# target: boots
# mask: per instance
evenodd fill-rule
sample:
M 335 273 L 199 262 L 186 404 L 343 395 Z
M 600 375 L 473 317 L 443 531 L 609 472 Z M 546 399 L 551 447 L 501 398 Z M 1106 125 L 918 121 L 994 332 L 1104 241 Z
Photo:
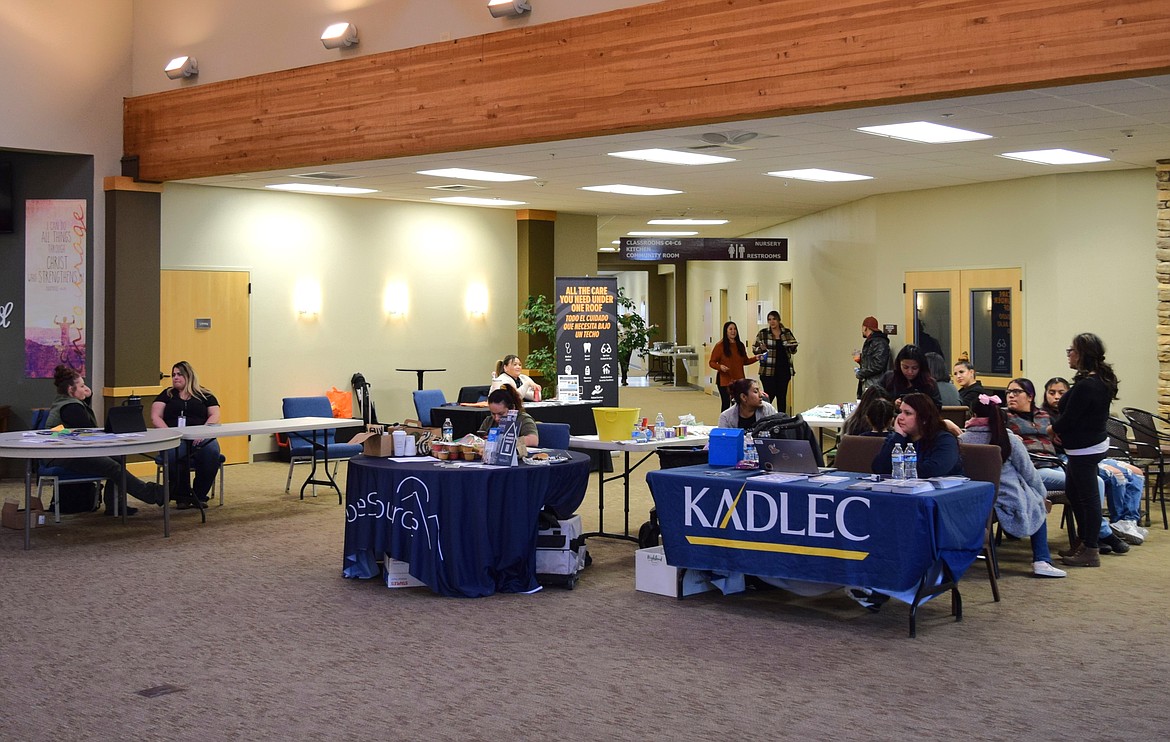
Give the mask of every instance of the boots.
M 1063 557 L 1061 561 L 1063 565 L 1078 567 L 1100 567 L 1099 548 L 1082 547 L 1081 551 L 1073 556 Z
M 1057 552 L 1060 557 L 1071 557 L 1076 555 L 1083 549 L 1083 544 L 1079 538 L 1071 541 L 1069 548 Z

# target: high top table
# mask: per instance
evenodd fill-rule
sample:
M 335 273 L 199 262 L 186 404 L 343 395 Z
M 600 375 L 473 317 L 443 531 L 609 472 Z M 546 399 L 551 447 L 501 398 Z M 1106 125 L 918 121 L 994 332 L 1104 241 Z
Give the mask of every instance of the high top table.
M 361 419 L 351 418 L 317 417 L 297 417 L 200 425 L 174 429 L 180 434 L 183 440 L 196 440 L 246 435 L 263 435 L 283 433 L 312 431 L 314 451 L 311 470 L 300 491 L 303 500 L 305 486 L 319 484 L 331 486 L 339 492 L 339 505 L 341 501 L 341 491 L 328 469 L 328 434 L 323 435 L 321 444 L 317 442 L 317 432 L 338 428 L 358 427 L 364 424 Z M 317 463 L 316 450 L 323 450 L 325 475 L 326 479 L 316 479 Z
M 122 476 L 120 502 L 123 523 L 126 523 L 126 483 L 125 456 L 133 454 L 148 454 L 177 448 L 180 443 L 180 430 L 167 428 L 127 434 L 107 434 L 96 430 L 94 442 L 84 442 L 85 437 L 71 438 L 52 435 L 47 431 L 27 431 L 0 434 L 0 457 L 25 460 L 25 523 L 24 546 L 26 550 L 31 548 L 32 512 L 32 465 L 34 460 L 94 458 L 92 457 L 116 457 L 122 465 Z M 169 477 L 164 466 L 164 537 L 169 537 Z

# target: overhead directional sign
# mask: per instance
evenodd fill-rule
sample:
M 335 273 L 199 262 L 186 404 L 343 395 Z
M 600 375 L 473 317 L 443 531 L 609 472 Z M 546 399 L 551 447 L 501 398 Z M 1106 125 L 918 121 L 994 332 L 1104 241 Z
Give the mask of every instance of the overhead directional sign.
M 619 257 L 624 260 L 662 262 L 678 262 L 695 260 L 787 261 L 788 257 L 788 238 L 649 238 L 623 237 L 620 241 Z

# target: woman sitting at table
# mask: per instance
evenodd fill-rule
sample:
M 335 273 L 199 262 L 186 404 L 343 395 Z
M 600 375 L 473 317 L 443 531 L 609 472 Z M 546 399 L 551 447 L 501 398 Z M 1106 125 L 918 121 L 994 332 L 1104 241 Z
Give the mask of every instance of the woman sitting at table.
M 54 372 L 54 384 L 58 393 L 49 410 L 46 427 L 51 428 L 62 426 L 66 428 L 97 428 L 96 416 L 89 404 L 91 391 L 78 371 L 65 365 L 58 365 Z M 116 511 L 115 498 L 119 490 L 118 484 L 121 480 L 122 466 L 111 457 L 93 457 L 89 458 L 69 458 L 49 460 L 48 465 L 64 468 L 77 475 L 90 476 L 102 476 L 106 478 L 104 499 L 106 516 L 114 516 Z M 126 483 L 128 494 L 146 503 L 163 505 L 163 489 L 156 483 L 143 481 L 127 472 Z M 136 508 L 126 507 L 127 515 L 133 515 L 137 512 Z
M 877 430 L 884 436 L 889 430 L 895 412 L 893 404 L 883 388 L 876 385 L 871 385 L 865 389 L 852 413 L 843 421 L 841 435 L 874 435 Z M 884 402 L 883 409 L 889 414 L 885 418 L 884 424 L 880 427 L 875 426 L 869 419 L 871 409 Z M 879 418 L 885 413 L 877 413 Z
M 881 378 L 880 384 L 891 398 L 897 399 L 911 393 L 922 393 L 929 397 L 940 411 L 943 405 L 937 385 L 929 370 L 929 365 L 924 353 L 916 345 L 904 345 L 895 358 L 893 368 Z
M 888 435 L 882 448 L 872 462 L 872 472 L 887 475 L 892 472 L 891 453 L 894 445 L 914 444 L 917 456 L 917 475 L 923 479 L 941 476 L 963 475 L 963 471 L 956 437 L 946 429 L 938 408 L 929 396 L 919 393 L 909 393 L 897 402 L 898 412 L 894 420 L 893 431 Z
M 496 426 L 507 411 L 514 410 L 518 411 L 517 420 L 519 426 L 518 435 L 518 442 L 527 447 L 534 447 L 538 445 L 539 439 L 536 423 L 530 415 L 524 411 L 523 403 L 514 387 L 505 385 L 489 393 L 487 403 L 490 414 L 481 424 L 478 433 L 482 437 L 486 439 L 491 428 Z
M 220 405 L 214 394 L 201 386 L 191 364 L 181 360 L 172 367 L 172 387 L 161 392 L 151 406 L 151 424 L 157 428 L 180 427 L 220 423 Z M 195 500 L 206 502 L 220 464 L 221 454 L 218 442 L 213 438 L 189 441 L 183 440 L 177 449 L 165 452 L 173 485 L 172 497 L 181 509 L 197 506 Z M 190 461 L 195 473 L 194 484 L 189 483 L 185 467 L 180 467 L 180 462 Z
M 963 442 L 995 445 L 1001 450 L 1002 467 L 994 507 L 1000 524 L 1007 533 L 1018 538 L 1030 536 L 1032 551 L 1032 572 L 1035 577 L 1061 578 L 1066 576 L 1066 572 L 1052 566 L 1047 536 L 1047 513 L 1050 507 L 1046 502 L 1045 487 L 1021 439 L 1006 427 L 1000 408 L 1002 401 L 998 396 L 983 394 L 977 396 L 971 406 L 974 416 L 966 422 L 966 430 L 958 439 Z
M 753 379 L 740 379 L 733 382 L 730 387 L 730 394 L 735 403 L 721 413 L 717 423 L 720 428 L 742 428 L 750 431 L 755 427 L 756 423 L 764 418 L 777 414 L 775 407 L 764 399 L 759 382 Z
M 541 387 L 529 377 L 521 372 L 522 367 L 520 359 L 517 355 L 509 354 L 496 364 L 495 374 L 489 391 L 494 391 L 504 386 L 510 386 L 517 390 L 522 400 L 531 401 L 538 401 Z

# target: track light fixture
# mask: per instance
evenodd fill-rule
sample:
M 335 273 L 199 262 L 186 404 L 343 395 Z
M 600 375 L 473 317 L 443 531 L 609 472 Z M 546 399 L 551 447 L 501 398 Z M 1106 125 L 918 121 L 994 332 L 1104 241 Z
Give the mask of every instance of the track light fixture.
M 321 41 L 326 49 L 347 48 L 358 44 L 358 32 L 356 27 L 352 23 L 344 22 L 339 22 L 331 25 L 325 29 L 321 36 Z
M 173 59 L 165 66 L 164 71 L 168 78 L 172 79 L 176 79 L 192 77 L 198 75 L 198 66 L 196 58 L 191 56 L 181 56 Z
M 531 10 L 530 0 L 489 0 L 488 5 L 489 11 L 493 17 L 516 17 L 528 12 Z

